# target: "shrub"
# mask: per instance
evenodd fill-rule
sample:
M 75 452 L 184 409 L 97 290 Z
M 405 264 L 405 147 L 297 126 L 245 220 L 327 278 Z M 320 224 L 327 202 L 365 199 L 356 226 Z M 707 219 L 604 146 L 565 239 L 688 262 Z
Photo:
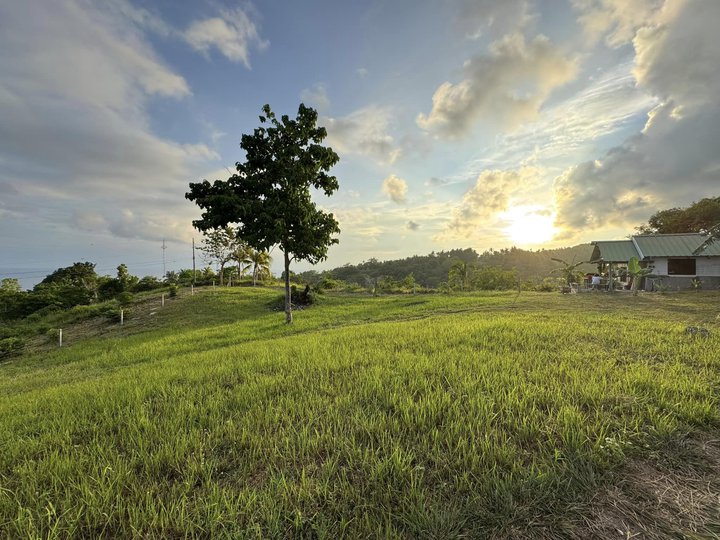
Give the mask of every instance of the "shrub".
M 133 302 L 134 298 L 134 297 L 132 293 L 126 291 L 121 293 L 117 296 L 117 300 L 120 305 L 120 306 L 125 307 L 129 305 Z
M 177 295 L 178 288 L 176 284 L 171 284 L 169 287 L 169 296 L 172 297 L 176 297 Z
M 0 358 L 6 358 L 15 355 L 20 354 L 25 346 L 24 340 L 19 337 L 14 336 L 0 339 Z

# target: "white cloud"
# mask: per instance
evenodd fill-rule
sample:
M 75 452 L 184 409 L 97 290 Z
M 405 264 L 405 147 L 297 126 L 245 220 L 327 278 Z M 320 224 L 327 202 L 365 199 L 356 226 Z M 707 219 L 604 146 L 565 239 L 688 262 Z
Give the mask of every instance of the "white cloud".
M 451 218 L 437 239 L 458 238 L 469 238 L 474 236 L 479 228 L 487 226 L 495 215 L 507 210 L 510 199 L 513 194 L 523 189 L 527 189 L 538 183 L 542 177 L 542 171 L 532 167 L 525 167 L 517 170 L 493 170 L 483 171 L 478 177 L 474 186 L 465 193 L 460 204 L 453 209 Z
M 716 195 L 720 170 L 720 157 L 717 151 L 717 142 L 720 138 L 720 78 L 716 72 L 720 61 L 720 43 L 716 38 L 716 21 L 720 19 L 720 3 L 713 0 L 695 0 L 691 2 L 677 2 L 657 16 L 655 26 L 639 29 L 633 42 L 636 50 L 636 75 L 639 86 L 648 90 L 662 100 L 649 114 L 643 130 L 606 154 L 601 160 L 586 162 L 566 170 L 555 180 L 555 194 L 559 225 L 576 235 L 614 223 L 629 227 L 638 224 L 659 209 L 686 204 L 705 196 Z
M 650 25 L 665 1 L 662 0 L 572 0 L 574 8 L 580 12 L 578 21 L 582 26 L 590 42 L 595 42 L 604 35 L 607 44 L 612 47 L 619 47 L 631 41 L 639 27 Z
M 328 134 L 328 143 L 337 151 L 341 153 L 355 154 L 369 156 L 381 163 L 393 163 L 401 156 L 402 152 L 395 140 L 389 133 L 393 118 L 390 108 L 371 105 L 353 112 L 347 116 L 338 118 L 326 117 L 321 118 L 319 123 L 327 128 Z
M 524 122 L 535 119 L 542 105 L 553 90 L 573 79 L 577 71 L 576 61 L 567 57 L 544 36 L 539 36 L 527 44 L 522 34 L 510 34 L 490 45 L 490 55 L 475 57 L 465 62 L 464 68 L 465 78 L 457 84 L 445 82 L 436 91 L 432 98 L 433 106 L 430 113 L 417 115 L 417 124 L 422 128 L 447 138 L 458 138 L 469 133 L 480 122 L 492 123 L 505 130 L 513 130 Z
M 394 175 L 390 175 L 383 181 L 382 188 L 383 193 L 389 196 L 392 201 L 399 204 L 405 203 L 406 201 L 408 186 L 406 181 Z
M 223 11 L 220 17 L 209 18 L 193 22 L 185 32 L 184 36 L 187 42 L 195 49 L 206 54 L 214 47 L 231 61 L 243 63 L 246 67 L 250 69 L 250 47 L 254 46 L 261 49 L 267 46 L 268 42 L 261 39 L 256 26 L 244 10 L 239 8 L 231 11 Z
M 325 85 L 321 83 L 318 83 L 311 88 L 303 90 L 300 95 L 301 100 L 306 104 L 313 107 L 319 111 L 326 111 L 330 106 L 330 102 Z
M 538 121 L 526 124 L 513 133 L 496 137 L 494 152 L 485 152 L 482 159 L 469 168 L 475 171 L 490 167 L 495 168 L 511 168 L 522 162 L 538 160 L 547 165 L 554 163 L 566 167 L 568 155 L 589 155 L 595 151 L 598 139 L 612 135 L 631 125 L 658 104 L 658 100 L 637 87 L 632 71 L 632 64 L 626 63 L 605 73 L 570 98 L 554 106 L 544 109 Z
M 196 176 L 192 168 L 217 158 L 217 154 L 205 144 L 181 144 L 159 138 L 150 131 L 146 107 L 151 96 L 178 99 L 191 93 L 186 81 L 158 58 L 138 26 L 137 15 L 123 16 L 122 2 L 96 5 L 77 0 L 4 3 L 0 7 L 4 28 L 0 35 L 0 70 L 3 74 L 0 87 L 0 176 L 20 188 L 17 210 L 33 220 L 74 226 L 89 221 L 78 218 L 89 208 L 102 215 L 112 216 L 121 207 L 133 208 L 137 234 L 151 235 L 155 226 L 162 226 L 157 214 L 167 214 L 187 223 L 195 213 L 183 198 L 188 180 Z M 106 227 L 107 232 L 122 232 L 120 227 Z

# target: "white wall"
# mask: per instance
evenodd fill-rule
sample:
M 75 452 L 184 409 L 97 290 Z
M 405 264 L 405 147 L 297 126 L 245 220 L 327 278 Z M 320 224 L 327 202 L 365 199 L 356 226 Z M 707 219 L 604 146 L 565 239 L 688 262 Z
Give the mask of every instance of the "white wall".
M 698 276 L 720 276 L 720 257 L 701 257 L 697 259 L 697 268 L 696 268 Z
M 654 269 L 652 273 L 656 275 L 660 275 L 660 276 L 668 274 L 668 266 L 666 258 L 655 258 L 653 265 Z

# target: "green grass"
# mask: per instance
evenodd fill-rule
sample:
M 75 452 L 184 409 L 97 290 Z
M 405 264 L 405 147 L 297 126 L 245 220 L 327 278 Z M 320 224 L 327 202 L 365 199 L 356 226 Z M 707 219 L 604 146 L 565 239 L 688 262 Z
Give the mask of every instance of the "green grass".
M 310 538 L 508 536 L 574 535 L 594 494 L 618 481 L 629 460 L 666 458 L 691 433 L 717 433 L 719 425 L 718 293 L 639 296 L 522 294 L 507 293 L 378 297 L 327 296 L 321 305 L 296 313 L 292 327 L 283 324 L 283 314 L 267 310 L 277 291 L 242 289 L 200 294 L 170 302 L 145 325 L 118 327 L 99 338 L 81 339 L 67 329 L 66 348 L 0 363 L 0 535 L 13 538 L 122 537 L 305 537 Z M 688 324 L 700 324 L 712 330 L 710 339 L 693 339 L 683 332 Z

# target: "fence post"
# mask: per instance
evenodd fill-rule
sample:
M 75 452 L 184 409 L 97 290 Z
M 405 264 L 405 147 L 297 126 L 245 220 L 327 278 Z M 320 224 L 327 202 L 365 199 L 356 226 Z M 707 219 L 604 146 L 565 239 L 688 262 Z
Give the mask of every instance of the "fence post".
M 165 293 L 162 293 L 161 298 L 161 307 L 164 307 L 165 303 Z
M 215 280 L 212 281 L 213 290 L 215 290 Z
M 62 347 L 63 341 L 63 330 L 61 329 L 59 329 L 59 337 L 58 335 L 59 341 L 59 347 Z
M 194 285 L 191 284 L 191 296 L 194 295 Z
M 124 311 L 122 308 L 120 311 L 120 325 L 122 326 L 124 323 Z

